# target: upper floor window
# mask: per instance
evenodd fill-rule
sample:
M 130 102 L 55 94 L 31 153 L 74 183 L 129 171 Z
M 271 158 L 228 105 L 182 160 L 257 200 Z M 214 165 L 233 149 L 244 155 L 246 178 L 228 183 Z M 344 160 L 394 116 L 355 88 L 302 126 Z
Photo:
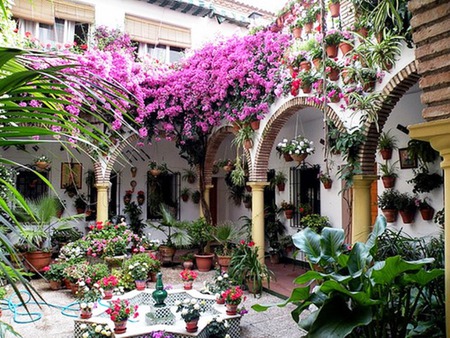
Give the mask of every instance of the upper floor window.
M 138 55 L 143 55 L 148 54 L 162 62 L 167 63 L 171 63 L 179 61 L 185 49 L 191 47 L 191 33 L 190 29 L 134 16 L 127 14 L 125 16 L 125 32 L 130 35 L 130 38 L 138 44 Z

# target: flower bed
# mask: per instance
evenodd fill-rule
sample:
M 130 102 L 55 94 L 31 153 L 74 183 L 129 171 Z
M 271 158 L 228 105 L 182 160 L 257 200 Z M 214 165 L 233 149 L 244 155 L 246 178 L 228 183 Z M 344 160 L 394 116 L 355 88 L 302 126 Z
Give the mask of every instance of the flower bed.
M 141 338 L 148 337 L 150 332 L 159 331 L 164 331 L 172 334 L 174 338 L 195 337 L 207 338 L 207 327 L 215 316 L 216 317 L 226 320 L 229 324 L 228 334 L 233 338 L 240 338 L 240 315 L 230 316 L 226 315 L 226 308 L 222 305 L 216 305 L 215 296 L 201 294 L 197 291 L 168 290 L 168 296 L 165 302 L 173 315 L 175 315 L 175 321 L 174 325 L 166 325 L 162 324 L 152 325 L 147 325 L 145 315 L 150 309 L 154 302 L 152 295 L 153 290 L 147 290 L 142 292 L 132 291 L 119 298 L 124 298 L 129 300 L 131 305 L 139 305 L 139 317 L 133 320 L 129 320 L 126 333 L 119 336 Z M 200 302 L 204 302 L 204 311 L 200 318 L 198 325 L 198 331 L 194 333 L 187 333 L 184 320 L 176 312 L 176 301 L 182 301 L 187 298 L 196 298 Z M 74 338 L 82 338 L 83 330 L 80 328 L 82 324 L 90 325 L 97 324 L 107 324 L 113 328 L 113 324 L 106 312 L 108 305 L 107 301 L 101 301 L 96 309 L 94 309 L 92 318 L 85 320 L 78 318 L 74 320 Z

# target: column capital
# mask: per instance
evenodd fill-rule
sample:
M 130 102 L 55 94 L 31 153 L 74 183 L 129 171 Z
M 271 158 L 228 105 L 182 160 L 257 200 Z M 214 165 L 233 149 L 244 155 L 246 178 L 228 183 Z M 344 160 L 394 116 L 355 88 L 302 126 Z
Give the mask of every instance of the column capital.
M 214 186 L 213 184 L 206 184 L 205 187 L 206 190 L 209 190 L 215 187 Z
M 95 183 L 94 187 L 95 186 L 98 189 L 110 189 L 108 188 L 112 185 L 111 184 L 110 182 L 98 182 L 100 183 Z
M 444 120 L 439 120 L 422 123 L 408 126 L 410 133 L 409 135 L 411 138 L 429 142 L 435 150 L 437 150 L 444 159 L 441 163 L 441 168 L 450 167 L 450 119 L 442 119 Z
M 265 187 L 269 185 L 270 183 L 268 182 L 254 181 L 252 182 L 247 182 L 247 185 L 251 187 L 252 189 L 252 191 L 263 191 Z
M 353 178 L 353 183 L 354 187 L 359 187 L 363 188 L 365 187 L 369 188 L 374 181 L 378 179 L 378 176 L 376 175 L 354 175 Z

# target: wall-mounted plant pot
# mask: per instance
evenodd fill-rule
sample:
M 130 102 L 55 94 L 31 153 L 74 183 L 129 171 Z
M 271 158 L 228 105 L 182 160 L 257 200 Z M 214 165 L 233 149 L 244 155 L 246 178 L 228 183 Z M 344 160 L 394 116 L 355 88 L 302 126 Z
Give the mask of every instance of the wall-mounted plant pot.
M 260 120 L 252 120 L 250 124 L 252 129 L 254 130 L 258 130 L 260 127 Z
M 161 170 L 157 169 L 150 169 L 150 172 L 152 176 L 156 177 L 160 175 L 161 174 Z
M 423 220 L 428 221 L 433 219 L 435 209 L 431 207 L 427 208 L 425 208 L 419 209 L 420 212 Z
M 382 155 L 383 160 L 389 160 L 392 158 L 392 154 L 393 150 L 390 148 L 386 149 L 380 149 L 381 157 Z
M 287 219 L 292 219 L 294 214 L 294 210 L 285 210 L 284 212 L 286 220 Z
M 278 185 L 277 183 L 277 187 L 279 191 L 280 192 L 284 192 L 285 190 L 285 183 L 279 183 Z
M 330 13 L 332 18 L 334 18 L 339 17 L 340 13 L 340 3 L 338 2 L 334 3 L 330 3 L 329 6 Z
M 382 209 L 383 215 L 385 216 L 386 220 L 388 223 L 392 223 L 396 222 L 398 215 L 398 210 L 396 209 Z
M 183 202 L 187 202 L 189 199 L 189 195 L 181 195 L 181 198 Z
M 415 213 L 415 209 L 414 211 L 410 210 L 400 210 L 399 212 L 401 216 L 402 220 L 404 224 L 410 224 L 414 221 Z
M 393 188 L 395 186 L 396 178 L 397 177 L 387 176 L 383 176 L 382 179 L 383 184 L 384 188 Z
M 332 181 L 330 180 L 328 181 L 326 181 L 322 182 L 325 189 L 331 189 L 332 185 Z

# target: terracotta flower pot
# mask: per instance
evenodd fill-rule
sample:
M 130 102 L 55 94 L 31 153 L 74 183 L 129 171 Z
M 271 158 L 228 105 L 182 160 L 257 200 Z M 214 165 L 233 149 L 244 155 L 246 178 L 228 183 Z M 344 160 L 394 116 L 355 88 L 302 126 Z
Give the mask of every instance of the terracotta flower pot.
M 221 296 L 220 296 L 216 298 L 216 303 L 221 305 L 225 304 L 225 299 Z
M 144 280 L 136 280 L 135 282 L 136 290 L 141 291 L 145 290 L 146 286 L 146 281 Z
M 330 3 L 329 6 L 330 13 L 333 18 L 339 17 L 340 13 L 340 3 L 338 2 L 334 3 Z
M 61 281 L 57 281 L 51 280 L 49 282 L 50 289 L 53 290 L 57 290 L 61 289 Z
M 309 71 L 311 68 L 311 63 L 308 61 L 302 61 L 300 64 L 300 69 L 305 71 Z
M 25 252 L 24 256 L 26 260 L 25 262 L 26 264 L 32 272 L 38 271 L 42 271 L 44 267 L 49 265 L 51 261 L 51 252 L 38 251 L 35 251 L 31 252 Z
M 294 214 L 294 210 L 284 210 L 285 218 L 288 219 L 292 219 Z
M 404 224 L 409 224 L 413 222 L 414 220 L 415 214 L 415 210 L 400 210 L 399 212 L 401 217 Z
M 376 85 L 376 82 L 374 81 L 367 81 L 363 83 L 363 91 L 368 92 L 370 92 L 374 90 Z
M 435 209 L 431 207 L 427 208 L 425 208 L 419 209 L 420 212 L 423 220 L 428 221 L 433 219 Z
M 254 130 L 258 130 L 260 127 L 260 120 L 252 120 L 250 124 L 252 129 Z
M 381 157 L 382 155 L 383 160 L 388 160 L 392 158 L 392 154 L 393 150 L 390 148 L 386 148 L 388 149 L 380 149 Z
M 308 34 L 312 32 L 313 24 L 313 22 L 307 22 L 309 23 L 305 23 L 303 28 L 304 28 L 305 33 L 307 33 Z
M 113 290 L 111 289 L 106 289 L 105 291 L 104 289 L 104 294 L 103 299 L 106 300 L 112 299 L 113 295 Z
M 293 160 L 292 156 L 291 155 L 287 153 L 283 153 L 284 160 L 287 162 L 292 162 Z
M 393 188 L 395 186 L 396 178 L 396 177 L 387 176 L 383 176 L 382 178 L 383 186 L 386 188 Z
M 338 54 L 338 46 L 336 45 L 329 45 L 327 46 L 326 47 L 326 52 L 328 57 L 331 58 L 336 58 Z
M 253 140 L 251 139 L 246 139 L 244 142 L 244 148 L 247 150 L 251 149 L 253 146 Z
M 297 27 L 295 28 L 294 28 L 292 32 L 295 39 L 296 38 L 301 38 L 302 33 L 302 29 L 301 27 Z
M 192 290 L 193 286 L 193 281 L 185 281 L 183 282 L 184 286 L 184 290 Z
M 330 180 L 328 181 L 326 181 L 322 182 L 323 185 L 325 189 L 331 189 L 332 185 L 332 181 Z
M 211 270 L 214 256 L 214 254 L 197 255 L 196 253 L 195 257 L 196 259 L 196 263 L 197 269 L 201 272 L 207 272 Z
M 80 312 L 80 318 L 83 319 L 88 319 L 92 317 L 92 310 L 90 309 L 81 309 Z
M 285 183 L 280 183 L 276 185 L 278 186 L 277 187 L 280 192 L 286 191 L 285 190 Z
M 238 304 L 232 304 L 226 303 L 226 314 L 231 316 L 233 315 L 237 315 L 237 312 Z
M 392 223 L 396 222 L 398 215 L 398 210 L 394 209 L 382 209 L 382 211 L 385 217 L 387 222 Z
M 185 322 L 186 326 L 186 331 L 190 333 L 197 332 L 198 328 L 198 319 L 194 320 L 188 322 Z
M 322 60 L 319 58 L 315 58 L 317 59 L 313 59 L 312 61 L 316 70 L 320 70 Z
M 308 94 L 311 93 L 312 89 L 311 85 L 302 85 L 301 88 L 304 94 Z
M 228 271 L 228 268 L 230 264 L 231 260 L 231 256 L 217 255 L 217 261 L 220 266 L 221 270 L 221 272 L 225 272 Z
M 184 261 L 182 264 L 183 268 L 186 270 L 191 270 L 194 266 L 194 265 L 193 261 Z
M 337 68 L 332 68 L 330 71 L 330 73 L 328 75 L 329 80 L 332 81 L 337 81 L 339 78 L 340 70 Z
M 121 321 L 115 321 L 114 324 L 114 333 L 118 334 L 122 334 L 126 332 L 127 328 L 127 320 L 123 320 Z
M 308 154 L 301 154 L 299 155 L 295 154 L 291 154 L 291 157 L 296 161 L 300 163 L 301 162 L 305 159 L 306 159 L 307 155 Z
M 353 50 L 353 46 L 350 44 L 346 42 L 341 42 L 339 45 L 339 49 L 340 49 L 343 55 L 345 55 L 351 51 Z

